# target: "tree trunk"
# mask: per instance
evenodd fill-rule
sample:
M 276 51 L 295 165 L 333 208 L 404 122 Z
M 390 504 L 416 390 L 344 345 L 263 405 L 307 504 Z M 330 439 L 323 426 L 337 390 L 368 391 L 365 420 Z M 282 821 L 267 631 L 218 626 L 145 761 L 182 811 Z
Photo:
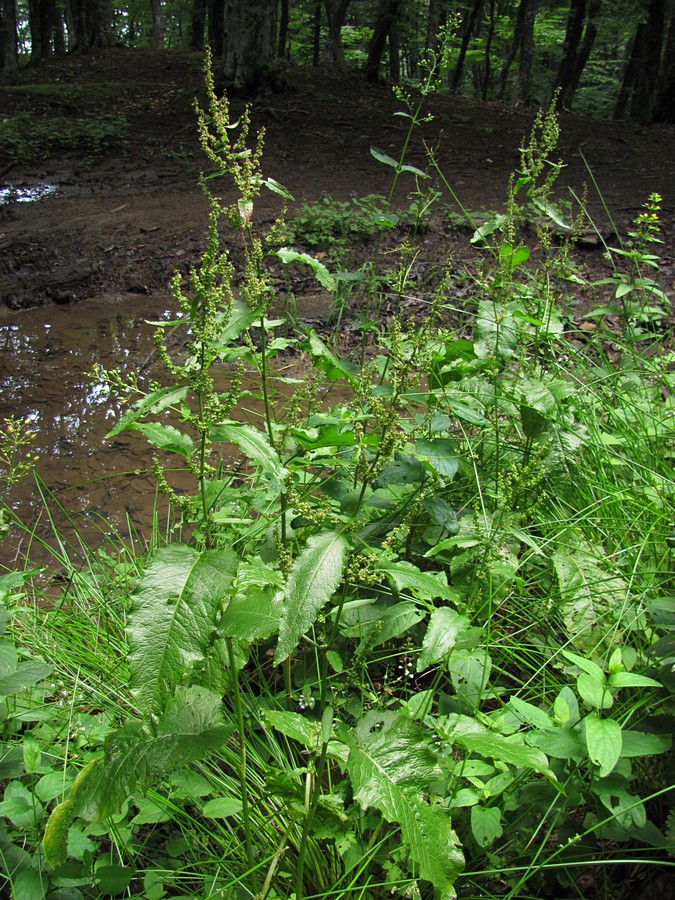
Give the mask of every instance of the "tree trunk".
M 313 46 L 312 63 L 315 68 L 319 65 L 321 54 L 321 27 L 322 11 L 321 0 L 314 0 L 313 35 Z
M 368 49 L 368 54 L 364 69 L 366 80 L 372 83 L 379 81 L 379 70 L 387 39 L 400 10 L 402 0 L 380 0 L 376 21 Z
M 473 4 L 467 16 L 463 22 L 462 33 L 462 37 L 459 54 L 453 73 L 450 84 L 451 90 L 456 91 L 460 85 L 463 73 L 464 63 L 471 37 L 480 32 L 480 18 L 482 14 L 484 0 L 474 0 Z
M 425 50 L 429 53 L 434 53 L 438 52 L 439 46 L 439 34 L 441 26 L 445 23 L 446 17 L 445 0 L 429 0 L 425 46 Z
M 570 108 L 585 66 L 592 51 L 597 33 L 597 17 L 600 11 L 602 0 L 572 0 L 569 13 L 563 52 L 555 87 L 559 91 L 557 103 L 559 108 Z
M 0 65 L 3 71 L 9 71 L 17 68 L 18 64 L 17 43 L 16 12 L 15 0 L 0 0 Z
M 224 30 L 222 75 L 224 87 L 229 91 L 240 96 L 252 96 L 270 87 L 278 87 L 278 77 L 276 71 L 276 24 L 277 0 L 224 0 Z
M 388 35 L 389 61 L 389 69 L 390 79 L 393 84 L 400 82 L 401 76 L 400 44 L 398 30 L 396 22 L 393 22 Z
M 638 70 L 642 59 L 645 28 L 644 23 L 638 23 L 632 43 L 629 56 L 614 110 L 614 119 L 620 119 L 625 116 L 630 103 L 630 99 L 638 77 Z
M 648 9 L 642 44 L 642 54 L 636 72 L 636 79 L 631 101 L 629 115 L 632 120 L 645 123 L 651 121 L 657 97 L 657 93 L 665 28 L 665 17 L 667 0 L 651 0 Z
M 163 10 L 161 0 L 150 0 L 150 4 L 152 19 L 152 45 L 154 49 L 164 49 L 165 33 Z
M 74 0 L 68 5 L 74 22 L 75 48 L 80 52 L 85 53 L 95 47 L 108 47 L 112 45 L 113 38 L 112 25 L 112 12 L 110 0 Z
M 223 0 L 207 0 L 208 4 L 208 41 L 214 57 L 220 58 L 223 54 L 224 30 L 224 5 Z
M 191 13 L 190 36 L 190 44 L 192 49 L 198 50 L 203 48 L 205 35 L 207 9 L 206 0 L 193 0 Z
M 655 100 L 652 119 L 657 122 L 675 123 L 675 5 L 671 11 L 671 16 L 664 51 L 657 95 Z
M 527 22 L 531 14 L 529 9 L 530 5 L 534 6 L 537 0 L 520 0 L 515 22 L 513 37 L 502 68 L 500 76 L 500 83 L 498 95 L 501 100 L 504 97 L 508 80 L 509 71 L 519 51 L 522 50 L 523 38 L 523 34 L 527 27 Z
M 328 39 L 326 49 L 326 53 L 332 62 L 334 66 L 341 70 L 346 68 L 341 32 L 345 22 L 346 16 L 351 0 L 325 0 L 325 8 L 328 26 Z
M 287 44 L 290 12 L 289 7 L 289 0 L 281 0 L 280 7 L 280 18 L 277 51 L 277 56 L 281 59 L 285 59 L 287 55 Z
M 525 7 L 520 35 L 519 56 L 519 64 L 514 101 L 516 105 L 528 105 L 530 101 L 532 63 L 534 56 L 534 28 L 537 10 L 537 0 L 530 0 Z

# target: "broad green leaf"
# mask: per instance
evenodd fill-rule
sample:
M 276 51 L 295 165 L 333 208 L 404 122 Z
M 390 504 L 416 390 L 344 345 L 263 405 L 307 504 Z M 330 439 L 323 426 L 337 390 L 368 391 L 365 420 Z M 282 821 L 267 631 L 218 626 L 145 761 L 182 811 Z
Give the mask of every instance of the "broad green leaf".
M 276 730 L 309 748 L 315 749 L 319 746 L 321 733 L 321 724 L 317 721 L 309 719 L 304 715 L 290 711 L 269 709 L 262 712 L 262 718 L 265 723 L 270 725 Z
M 182 432 L 172 425 L 165 425 L 154 422 L 134 422 L 126 426 L 128 430 L 134 430 L 142 433 L 148 442 L 153 446 L 168 452 L 174 452 L 187 459 L 194 453 L 194 443 L 189 435 Z
M 0 642 L 0 679 L 4 678 L 9 675 L 15 672 L 19 659 L 18 651 L 12 642 L 3 638 Z
M 622 742 L 621 757 L 627 758 L 651 755 L 656 755 L 668 751 L 672 745 L 672 737 L 668 734 L 660 734 L 629 730 L 622 730 Z
M 37 798 L 17 779 L 7 784 L 0 807 L 0 816 L 6 816 L 14 825 L 24 828 L 33 828 L 44 818 L 44 808 Z
M 547 729 L 553 727 L 553 722 L 549 715 L 542 709 L 516 696 L 512 696 L 509 701 L 509 705 L 515 712 L 518 717 L 524 722 L 538 729 Z
M 615 772 L 604 778 L 594 779 L 591 785 L 592 792 L 599 797 L 602 803 L 615 818 L 620 826 L 627 829 L 643 828 L 647 820 L 645 807 L 640 798 L 628 792 L 626 778 Z
M 119 894 L 127 890 L 136 873 L 135 869 L 120 865 L 108 865 L 96 867 L 96 878 L 99 889 L 103 894 L 108 894 L 112 895 Z
M 542 750 L 547 756 L 560 759 L 583 759 L 586 755 L 586 750 L 584 742 L 578 728 L 556 727 L 531 733 L 526 736 L 527 743 Z
M 471 829 L 474 837 L 479 846 L 484 848 L 493 844 L 495 840 L 501 836 L 503 832 L 501 824 L 501 810 L 497 807 L 485 807 L 478 805 L 474 805 L 471 809 Z
M 585 740 L 590 760 L 599 767 L 599 776 L 603 777 L 609 774 L 615 766 L 621 754 L 622 746 L 622 734 L 620 724 L 611 718 L 602 718 L 592 713 L 583 720 L 585 727 Z
M 237 567 L 237 557 L 228 549 L 199 552 L 185 545 L 176 544 L 161 548 L 145 571 L 133 596 L 133 605 L 128 617 L 130 684 L 139 709 L 148 713 L 155 713 L 162 707 L 164 699 L 170 691 L 188 672 L 203 660 L 216 630 L 216 623 L 224 600 L 229 593 Z
M 311 536 L 305 548 L 297 558 L 290 573 L 284 596 L 284 605 L 279 626 L 279 639 L 274 659 L 276 665 L 295 652 L 301 638 L 313 624 L 319 611 L 331 598 L 341 582 L 349 544 L 348 539 L 342 534 L 333 531 Z
M 260 309 L 252 309 L 244 302 L 240 300 L 235 300 L 232 304 L 229 317 L 221 326 L 221 330 L 218 336 L 218 346 L 224 349 L 224 345 L 235 340 L 247 329 L 255 322 L 260 320 L 262 314 Z
M 105 757 L 93 760 L 77 776 L 66 800 L 57 806 L 48 820 L 43 842 L 45 854 L 51 865 L 56 866 L 64 862 L 67 854 L 68 829 L 77 816 L 90 820 L 100 821 L 117 812 L 126 799 L 137 790 L 143 791 L 156 782 L 157 777 L 204 756 L 224 743 L 231 732 L 231 727 L 224 724 L 221 695 L 196 686 L 187 687 L 179 686 L 173 699 L 168 703 L 166 711 L 151 730 L 138 721 L 131 721 L 105 739 Z
M 230 601 L 220 623 L 219 630 L 224 637 L 230 637 L 250 644 L 258 640 L 267 639 L 278 632 L 282 605 L 283 593 L 273 585 L 268 587 L 254 586 L 245 591 L 239 591 Z
M 578 549 L 557 551 L 553 555 L 552 560 L 560 588 L 560 610 L 570 639 L 577 649 L 590 653 L 607 643 L 609 636 L 613 640 L 618 639 L 615 624 L 626 604 L 627 586 L 621 578 L 606 573 L 600 566 L 598 557 L 581 545 Z
M 373 483 L 373 488 L 377 489 L 394 484 L 409 484 L 423 481 L 427 476 L 424 468 L 421 462 L 413 456 L 397 452 L 394 459 L 382 470 Z
M 170 407 L 178 404 L 187 396 L 188 388 L 184 387 L 168 386 L 151 393 L 137 402 L 121 416 L 118 422 L 106 435 L 106 439 L 114 437 L 129 427 L 140 418 L 147 414 L 156 414 Z
M 315 331 L 310 329 L 305 341 L 300 342 L 300 347 L 309 351 L 315 364 L 332 382 L 342 377 L 352 383 L 358 370 L 354 364 L 339 358 L 328 348 Z
M 416 669 L 419 672 L 436 663 L 444 660 L 455 646 L 457 638 L 471 624 L 467 618 L 448 607 L 439 607 L 433 611 L 423 642 L 422 649 L 418 657 Z
M 386 575 L 399 591 L 409 591 L 415 596 L 422 600 L 433 602 L 442 599 L 457 602 L 459 598 L 457 593 L 447 585 L 447 573 L 439 571 L 422 571 L 411 563 L 404 561 L 380 561 L 377 566 L 377 572 Z
M 590 675 L 594 680 L 601 684 L 606 683 L 606 677 L 602 668 L 595 662 L 570 651 L 563 649 L 561 654 L 571 662 L 583 671 Z
M 38 659 L 27 659 L 19 662 L 15 671 L 8 674 L 0 679 L 0 695 L 10 695 L 18 693 L 34 686 L 49 676 L 54 668 Z
M 417 456 L 427 461 L 438 474 L 449 480 L 453 479 L 457 472 L 459 461 L 456 455 L 453 442 L 447 439 L 438 438 L 430 440 L 424 439 L 417 439 L 415 443 Z
M 557 226 L 565 231 L 569 231 L 572 227 L 567 221 L 564 216 L 555 204 L 544 198 L 535 196 L 531 198 L 534 205 Z
M 577 678 L 577 689 L 581 698 L 587 705 L 599 709 L 609 709 L 613 704 L 613 696 L 605 681 L 600 682 L 587 672 L 582 672 Z
M 317 280 L 323 287 L 332 292 L 336 290 L 336 281 L 324 264 L 309 254 L 285 247 L 283 247 L 274 253 L 285 265 L 291 262 L 301 262 L 307 264 L 312 270 Z
M 493 732 L 482 734 L 466 734 L 456 736 L 455 741 L 466 750 L 470 752 L 475 752 L 486 758 L 505 763 L 520 768 L 528 768 L 551 777 L 552 773 L 549 766 L 547 757 L 537 748 L 524 744 L 518 736 L 505 737 Z
M 440 773 L 435 756 L 425 741 L 425 732 L 411 720 L 396 713 L 368 713 L 346 740 L 350 746 L 348 769 L 355 798 L 362 808 L 376 807 L 386 820 L 400 825 L 402 841 L 419 867 L 420 876 L 435 886 L 442 900 L 448 900 L 455 896 L 453 885 L 463 868 L 464 862 L 460 846 L 447 811 L 437 805 L 429 805 L 422 796 Z
M 148 824 L 157 824 L 169 821 L 173 818 L 171 807 L 166 801 L 152 799 L 147 797 L 134 800 L 138 810 L 129 823 L 134 826 Z
M 491 659 L 484 647 L 471 650 L 460 648 L 452 653 L 448 660 L 447 666 L 453 685 L 458 696 L 473 708 L 478 709 L 482 702 L 491 669 Z
M 403 164 L 384 153 L 376 148 L 371 146 L 370 151 L 371 155 L 379 162 L 395 169 L 400 172 L 408 172 L 423 178 L 429 177 L 425 172 L 416 167 L 407 164 Z
M 261 467 L 262 471 L 272 476 L 278 484 L 282 485 L 287 473 L 281 462 L 278 455 L 263 433 L 252 427 L 233 421 L 228 421 L 211 426 L 209 432 L 209 439 L 214 442 L 224 442 L 236 445 L 248 459 Z
M 49 886 L 49 880 L 46 872 L 42 873 L 35 870 L 22 870 L 17 876 L 12 879 L 12 889 L 11 894 L 12 900 L 42 900 L 46 897 Z
M 631 672 L 625 671 L 611 673 L 608 680 L 611 687 L 617 689 L 625 687 L 661 687 L 662 685 L 654 679 Z
M 241 800 L 233 797 L 222 797 L 215 798 L 205 803 L 202 809 L 202 814 L 208 818 L 215 818 L 213 819 L 226 818 L 241 813 L 243 805 Z

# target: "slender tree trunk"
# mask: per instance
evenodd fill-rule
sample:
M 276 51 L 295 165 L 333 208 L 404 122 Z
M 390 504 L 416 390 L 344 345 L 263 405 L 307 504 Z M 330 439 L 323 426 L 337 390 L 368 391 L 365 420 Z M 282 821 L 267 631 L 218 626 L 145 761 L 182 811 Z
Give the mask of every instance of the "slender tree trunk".
M 534 28 L 537 10 L 537 0 L 531 0 L 525 7 L 520 35 L 519 58 L 519 64 L 514 101 L 516 105 L 526 105 L 530 104 L 531 76 L 535 48 L 534 39 Z
M 495 0 L 489 0 L 489 21 L 485 45 L 483 81 L 481 94 L 483 101 L 487 100 L 489 90 L 492 76 L 491 57 L 491 52 L 496 23 L 495 12 Z
M 456 91 L 460 85 L 463 73 L 464 64 L 470 41 L 473 36 L 479 34 L 480 30 L 480 22 L 483 10 L 483 6 L 484 0 L 474 0 L 473 4 L 468 15 L 463 22 L 462 33 L 462 38 L 458 58 L 452 76 L 450 84 L 451 90 Z
M 675 4 L 671 10 L 670 22 L 666 39 L 658 88 L 653 111 L 653 121 L 675 123 Z
M 193 0 L 191 12 L 190 31 L 190 44 L 191 48 L 197 50 L 203 48 L 205 35 L 207 8 L 206 0 Z
M 328 39 L 326 47 L 326 54 L 338 69 L 346 68 L 341 32 L 345 22 L 346 16 L 351 0 L 325 0 L 325 8 L 328 26 Z
M 642 60 L 645 29 L 645 23 L 638 23 L 632 43 L 629 56 L 614 110 L 614 119 L 620 119 L 624 117 L 629 107 L 630 101 L 638 76 L 638 71 Z
M 17 41 L 16 14 L 16 9 L 15 0 L 0 0 L 0 65 L 3 71 L 9 71 L 17 68 L 18 64 Z
M 165 37 L 164 15 L 161 0 L 150 0 L 151 13 L 152 17 L 152 46 L 156 49 L 164 49 Z
M 427 52 L 436 53 L 439 48 L 439 34 L 441 26 L 445 23 L 446 13 L 444 0 L 429 0 L 426 31 L 425 49 Z
M 510 69 L 523 43 L 523 33 L 527 27 L 527 21 L 530 13 L 528 8 L 536 3 L 536 0 L 520 0 L 515 22 L 513 37 L 500 74 L 500 83 L 498 95 L 501 100 L 505 96 Z
M 278 35 L 277 52 L 277 56 L 281 59 L 285 59 L 287 55 L 287 46 L 290 10 L 289 9 L 289 0 L 281 0 L 280 5 L 279 31 Z
M 401 69 L 400 46 L 399 33 L 395 20 L 390 28 L 388 37 L 389 59 L 389 65 L 390 79 L 392 83 L 397 84 L 401 78 Z
M 379 81 L 379 70 L 387 39 L 400 10 L 402 0 L 380 0 L 376 21 L 368 49 L 368 54 L 364 69 L 366 79 L 373 83 Z
M 642 56 L 641 63 L 637 69 L 637 76 L 632 96 L 629 115 L 632 120 L 644 123 L 651 121 L 653 109 L 656 101 L 663 45 L 665 34 L 665 16 L 667 5 L 667 0 L 651 0 L 648 9 L 642 45 Z
M 597 33 L 597 19 L 603 0 L 572 0 L 568 17 L 563 53 L 556 81 L 555 87 L 558 91 L 558 108 L 571 107 L 574 95 L 578 86 L 585 66 L 592 51 Z
M 313 35 L 313 48 L 312 63 L 315 68 L 319 65 L 321 54 L 321 32 L 322 10 L 321 0 L 314 0 Z
M 223 0 L 207 0 L 208 4 L 208 41 L 214 56 L 220 58 L 223 54 L 224 30 L 224 4 Z
M 270 87 L 275 88 L 279 85 L 276 70 L 276 26 L 277 0 L 224 0 L 224 30 L 222 75 L 224 88 L 239 95 L 248 96 L 254 95 Z

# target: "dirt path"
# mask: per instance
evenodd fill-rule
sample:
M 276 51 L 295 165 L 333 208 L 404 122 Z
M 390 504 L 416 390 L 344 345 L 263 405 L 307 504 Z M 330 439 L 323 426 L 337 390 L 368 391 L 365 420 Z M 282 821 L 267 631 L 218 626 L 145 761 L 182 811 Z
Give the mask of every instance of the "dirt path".
M 201 90 L 201 60 L 192 54 L 115 49 L 20 72 L 21 84 L 0 84 L 0 118 L 28 111 L 39 123 L 44 117 L 94 113 L 127 118 L 129 129 L 101 159 L 84 162 L 73 152 L 35 163 L 17 157 L 0 159 L 5 188 L 13 190 L 0 206 L 0 314 L 13 316 L 21 308 L 53 302 L 69 303 L 108 293 L 164 293 L 175 268 L 186 272 L 203 248 L 207 210 L 196 181 L 203 162 L 196 138 L 192 100 Z M 394 156 L 401 150 L 406 121 L 392 114 L 401 107 L 387 87 L 367 86 L 356 74 L 339 78 L 329 71 L 289 71 L 287 93 L 261 99 L 254 108 L 254 125 L 266 127 L 265 173 L 288 187 L 298 202 L 316 199 L 326 192 L 339 199 L 389 191 L 391 171 L 374 160 L 368 150 L 373 145 Z M 675 128 L 660 126 L 644 129 L 562 115 L 560 155 L 567 165 L 559 182 L 562 194 L 569 185 L 580 194 L 589 178 L 581 154 L 587 161 L 620 230 L 625 230 L 650 191 L 659 191 L 664 197 L 665 244 L 661 253 L 667 289 L 673 289 L 673 231 L 675 212 Z M 476 104 L 465 99 L 434 96 L 428 104 L 434 118 L 415 138 L 408 162 L 424 166 L 424 142 L 435 148 L 441 168 L 466 207 L 474 211 L 502 207 L 509 175 L 518 162 L 517 150 L 530 128 L 532 116 L 497 104 Z M 434 263 L 450 254 L 462 264 L 474 255 L 466 233 L 450 230 L 440 217 L 424 240 L 423 253 Z M 56 186 L 55 193 L 37 202 L 17 202 L 17 192 L 45 183 Z M 272 194 L 262 197 L 255 216 L 259 224 L 272 220 L 279 205 Z M 589 192 L 589 205 L 602 231 L 610 230 L 597 196 Z M 601 251 L 582 250 L 584 262 L 603 270 Z M 30 83 L 52 85 L 49 91 L 29 87 Z

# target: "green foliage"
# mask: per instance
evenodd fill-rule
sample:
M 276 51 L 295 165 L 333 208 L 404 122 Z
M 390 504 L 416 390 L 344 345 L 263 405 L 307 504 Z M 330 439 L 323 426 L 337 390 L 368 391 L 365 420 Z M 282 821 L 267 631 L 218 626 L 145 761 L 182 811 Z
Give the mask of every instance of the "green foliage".
M 0 121 L 0 161 L 22 160 L 28 162 L 47 159 L 55 155 L 76 155 L 78 159 L 86 162 L 100 156 L 113 146 L 118 145 L 126 135 L 127 121 L 122 117 L 112 115 L 88 114 L 79 117 L 37 116 L 31 113 L 21 113 Z
M 316 202 L 302 204 L 289 221 L 287 226 L 289 239 L 312 248 L 319 248 L 332 254 L 338 253 L 346 247 L 350 239 L 372 237 L 397 225 L 398 217 L 387 211 L 387 201 L 383 196 L 374 194 L 359 198 L 354 197 L 347 201 L 339 201 L 329 196 L 324 196 Z
M 672 374 L 659 350 L 640 355 L 627 321 L 620 363 L 606 360 L 604 338 L 566 332 L 557 285 L 569 274 L 569 246 L 552 240 L 565 216 L 554 199 L 556 120 L 551 110 L 538 118 L 500 216 L 470 225 L 486 259 L 476 279 L 472 326 L 459 336 L 441 323 L 454 286 L 446 278 L 426 320 L 405 324 L 395 315 L 357 362 L 342 358 L 309 328 L 297 341 L 271 312 L 273 293 L 264 258 L 308 265 L 330 292 L 340 283 L 311 254 L 263 243 L 252 223 L 263 186 L 288 199 L 280 185 L 262 176 L 262 140 L 250 142 L 248 114 L 232 123 L 227 99 L 217 100 L 208 77 L 209 107 L 199 115 L 202 144 L 217 174 L 231 177 L 236 199 L 227 206 L 202 185 L 209 207 L 208 245 L 185 290 L 177 275 L 172 288 L 181 314 L 169 327 L 185 329 L 184 353 L 166 344 L 166 322 L 159 325 L 155 344 L 167 374 L 163 385 L 105 374 L 128 406 L 110 435 L 135 429 L 158 451 L 154 471 L 173 508 L 169 527 L 145 555 L 70 567 L 72 582 L 58 600 L 16 612 L 15 636 L 0 645 L 1 682 L 15 711 L 5 722 L 4 866 L 15 895 L 76 883 L 82 897 L 140 889 L 148 895 L 290 897 L 453 896 L 461 888 L 490 896 L 498 873 L 503 897 L 555 896 L 590 859 L 600 868 L 618 845 L 622 859 L 665 858 L 673 817 L 649 799 L 668 795 L 667 765 L 673 730 L 672 473 Z M 21 657 L 33 643 L 74 695 L 85 685 L 85 698 L 62 713 L 41 688 L 45 663 Z M 298 348 L 309 370 L 290 401 L 274 358 Z M 238 273 L 221 239 L 222 223 L 241 243 L 242 271 Z M 379 159 L 395 177 L 419 177 L 402 156 Z M 248 417 L 238 400 L 243 393 L 260 398 L 260 418 Z M 28 576 L 8 573 L 0 591 L 22 591 Z M 192 492 L 171 484 L 177 468 L 192 475 Z M 325 383 L 340 388 L 331 404 L 317 399 Z M 655 235 L 647 218 L 636 227 L 637 241 Z M 405 105 L 414 128 L 421 106 Z M 533 227 L 539 256 L 527 239 Z

